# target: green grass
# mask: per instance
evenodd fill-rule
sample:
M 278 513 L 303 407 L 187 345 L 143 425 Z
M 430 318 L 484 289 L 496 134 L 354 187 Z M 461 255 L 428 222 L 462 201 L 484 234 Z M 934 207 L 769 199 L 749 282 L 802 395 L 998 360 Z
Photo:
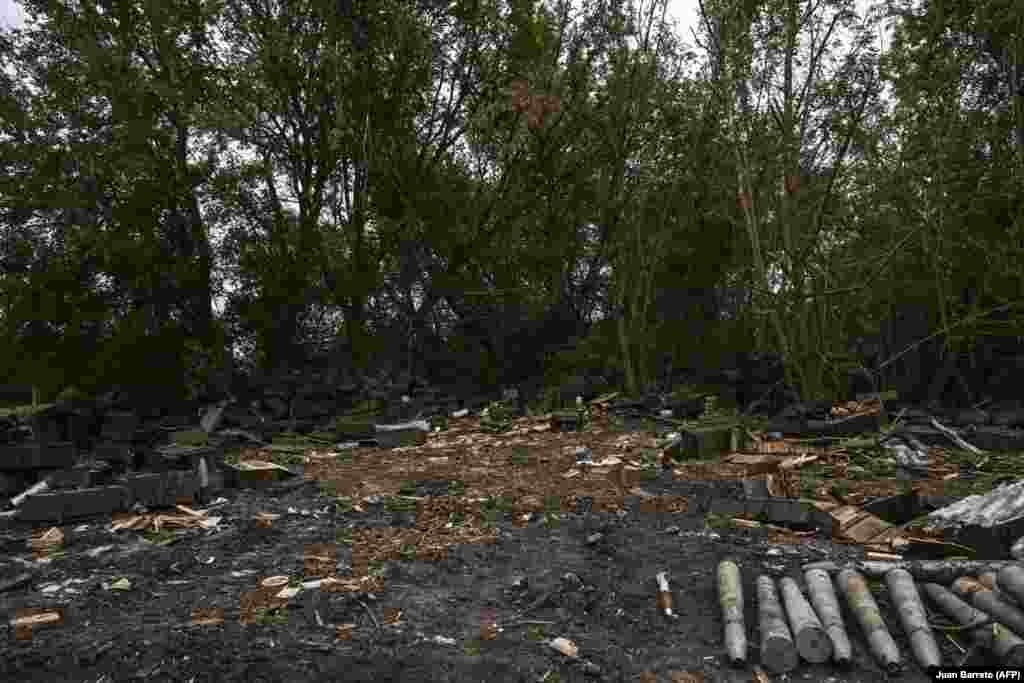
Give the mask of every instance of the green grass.
M 266 625 L 275 625 L 287 623 L 287 612 L 282 608 L 268 608 L 263 607 L 255 609 L 255 618 L 258 623 Z
M 541 625 L 532 625 L 527 628 L 526 634 L 526 638 L 530 640 L 537 641 L 542 640 L 545 636 L 545 631 Z
M 732 524 L 731 517 L 725 515 L 721 515 L 713 513 L 709 513 L 705 515 L 705 522 L 708 527 L 713 529 L 717 529 L 729 527 Z
M 416 501 L 396 496 L 388 496 L 385 500 L 385 507 L 389 512 L 408 511 L 412 511 L 416 509 Z

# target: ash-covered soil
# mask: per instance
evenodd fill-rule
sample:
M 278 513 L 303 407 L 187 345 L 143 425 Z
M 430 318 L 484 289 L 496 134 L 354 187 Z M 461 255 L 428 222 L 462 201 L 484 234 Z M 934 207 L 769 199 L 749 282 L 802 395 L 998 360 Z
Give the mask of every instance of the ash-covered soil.
M 691 680 L 750 681 L 758 656 L 754 580 L 761 573 L 799 575 L 803 563 L 825 559 L 841 562 L 859 555 L 859 548 L 816 537 L 771 537 L 764 529 L 708 528 L 705 515 L 711 497 L 740 495 L 738 481 L 678 481 L 665 473 L 642 483 L 645 492 L 687 499 L 685 512 L 656 511 L 648 498 L 624 496 L 618 510 L 588 509 L 587 498 L 561 513 L 509 519 L 518 513 L 497 510 L 482 527 L 457 511 L 428 524 L 473 529 L 467 541 L 419 558 L 403 547 L 405 557 L 377 560 L 392 533 L 429 534 L 414 510 L 395 511 L 375 498 L 346 510 L 313 484 L 279 494 L 231 490 L 208 514 L 222 516 L 215 529 L 182 529 L 152 543 L 133 531 L 113 533 L 104 519 L 65 525 L 63 554 L 40 564 L 25 547 L 26 528 L 16 526 L 5 531 L 0 578 L 31 577 L 0 595 L 4 625 L 27 608 L 60 608 L 62 621 L 17 633 L 8 625 L 0 674 L 4 681 L 176 681 L 359 681 L 374 682 L 625 681 L 666 682 Z M 733 670 L 725 663 L 716 585 L 716 564 L 725 557 L 736 559 L 743 573 L 751 667 Z M 848 669 L 802 664 L 789 678 L 839 683 L 890 680 L 866 652 L 863 638 L 847 612 L 847 626 L 854 643 L 854 665 Z M 284 576 L 309 582 L 312 567 L 322 576 L 330 569 L 342 583 L 304 589 L 284 600 L 257 590 L 263 577 Z M 668 571 L 677 620 L 668 619 L 657 609 L 655 574 Z M 876 594 L 890 627 L 908 660 L 910 649 L 883 589 Z M 416 485 L 415 496 L 444 502 L 444 482 L 425 480 Z M 575 660 L 555 650 L 547 642 L 561 636 L 579 647 Z M 931 680 L 909 660 L 902 681 Z M 258 511 L 280 514 L 267 528 L 253 517 Z M 954 662 L 961 654 L 951 649 L 945 653 Z

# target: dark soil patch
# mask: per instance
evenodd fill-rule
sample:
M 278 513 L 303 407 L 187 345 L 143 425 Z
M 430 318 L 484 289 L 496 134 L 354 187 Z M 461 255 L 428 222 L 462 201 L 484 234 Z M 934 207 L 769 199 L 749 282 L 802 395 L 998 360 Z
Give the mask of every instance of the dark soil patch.
M 9 528 L 0 578 L 28 571 L 30 582 L 0 594 L 0 614 L 5 624 L 28 608 L 60 608 L 64 620 L 24 634 L 8 627 L 0 677 L 4 681 L 196 681 L 400 681 L 404 682 L 673 681 L 674 672 L 703 673 L 707 681 L 750 681 L 750 669 L 733 670 L 725 665 L 715 577 L 717 563 L 728 556 L 737 560 L 743 572 L 751 664 L 758 662 L 754 580 L 760 572 L 797 575 L 803 563 L 824 559 L 843 562 L 860 550 L 821 539 L 778 538 L 761 529 L 709 528 L 704 515 L 711 498 L 740 495 L 738 481 L 680 481 L 667 472 L 645 478 L 642 489 L 668 502 L 686 498 L 686 511 L 659 511 L 651 498 L 626 493 L 610 503 L 599 491 L 547 512 L 516 499 L 495 507 L 474 499 L 474 477 L 466 475 L 453 496 L 450 479 L 427 472 L 401 475 L 403 498 L 387 498 L 398 490 L 353 498 L 347 507 L 312 484 L 278 495 L 248 491 L 226 491 L 226 502 L 208 512 L 223 517 L 217 528 L 175 531 L 166 546 L 143 541 L 137 531 L 110 533 L 106 519 L 65 526 L 64 554 L 45 563 L 33 563 L 23 541 L 28 529 Z M 852 669 L 803 665 L 792 676 L 815 681 L 888 681 L 866 651 L 863 638 L 847 614 L 855 649 Z M 338 580 L 284 599 L 258 587 L 270 575 L 306 581 L 334 575 Z M 669 573 L 677 619 L 671 622 L 655 608 L 655 575 L 663 570 Z M 876 592 L 889 625 L 908 660 L 910 649 L 883 589 Z M 580 650 L 574 661 L 545 644 L 555 637 L 570 639 Z M 909 661 L 901 681 L 931 680 Z M 268 528 L 252 518 L 259 511 L 281 515 Z M 124 591 L 112 584 L 126 578 Z

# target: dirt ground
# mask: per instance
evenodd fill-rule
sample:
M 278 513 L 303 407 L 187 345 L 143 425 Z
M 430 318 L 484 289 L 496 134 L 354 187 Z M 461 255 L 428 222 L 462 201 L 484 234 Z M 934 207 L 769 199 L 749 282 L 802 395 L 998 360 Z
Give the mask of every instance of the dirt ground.
M 739 480 L 688 481 L 661 467 L 633 471 L 622 464 L 651 458 L 651 436 L 596 428 L 583 434 L 553 433 L 523 419 L 510 434 L 482 434 L 468 418 L 416 448 L 309 453 L 298 467 L 308 483 L 265 491 L 229 490 L 205 514 L 221 518 L 215 526 L 146 533 L 110 530 L 110 519 L 65 524 L 62 552 L 39 563 L 25 544 L 29 528 L 14 526 L 0 534 L 0 582 L 26 572 L 30 578 L 0 593 L 0 614 L 6 629 L 0 681 L 98 682 L 303 681 L 502 682 L 636 681 L 645 682 L 754 681 L 758 638 L 754 584 L 758 573 L 799 576 L 802 563 L 826 559 L 842 562 L 860 556 L 860 549 L 811 534 L 782 534 L 715 524 L 706 514 L 713 497 L 743 495 Z M 725 660 L 715 578 L 717 563 L 726 557 L 736 559 L 743 574 L 750 655 L 748 668 L 730 669 Z M 836 683 L 890 680 L 866 651 L 864 640 L 849 613 L 845 615 L 855 652 L 852 668 L 802 664 L 786 678 Z M 931 681 L 911 660 L 909 647 L 882 587 L 875 593 L 907 663 L 898 681 Z M 667 571 L 677 618 L 670 620 L 657 609 L 655 574 Z M 33 609 L 60 613 L 60 621 L 16 630 L 9 622 Z M 609 466 L 578 466 L 574 448 L 590 447 L 594 462 L 620 462 Z M 301 591 L 280 598 L 281 585 L 261 588 L 262 579 L 276 576 Z M 579 650 L 573 659 L 549 645 L 554 638 L 568 638 Z M 946 638 L 939 639 L 948 663 L 963 657 Z M 280 515 L 267 524 L 256 519 L 258 512 Z

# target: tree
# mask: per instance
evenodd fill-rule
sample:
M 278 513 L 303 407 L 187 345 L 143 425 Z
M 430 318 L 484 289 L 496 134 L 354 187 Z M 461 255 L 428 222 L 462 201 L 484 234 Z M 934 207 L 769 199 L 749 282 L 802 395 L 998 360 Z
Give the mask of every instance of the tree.
M 860 22 L 849 1 L 825 2 L 803 8 L 794 0 L 757 3 L 715 3 L 702 5 L 703 32 L 711 50 L 716 91 L 731 137 L 736 168 L 738 205 L 750 245 L 754 276 L 753 288 L 770 323 L 772 338 L 786 358 L 792 381 L 810 398 L 829 393 L 829 375 L 845 341 L 835 314 L 833 261 L 838 251 L 825 245 L 841 243 L 831 219 L 835 206 L 845 199 L 840 195 L 853 141 L 862 133 L 864 113 L 880 94 L 871 22 Z M 836 55 L 837 30 L 852 32 L 851 46 L 842 56 Z

